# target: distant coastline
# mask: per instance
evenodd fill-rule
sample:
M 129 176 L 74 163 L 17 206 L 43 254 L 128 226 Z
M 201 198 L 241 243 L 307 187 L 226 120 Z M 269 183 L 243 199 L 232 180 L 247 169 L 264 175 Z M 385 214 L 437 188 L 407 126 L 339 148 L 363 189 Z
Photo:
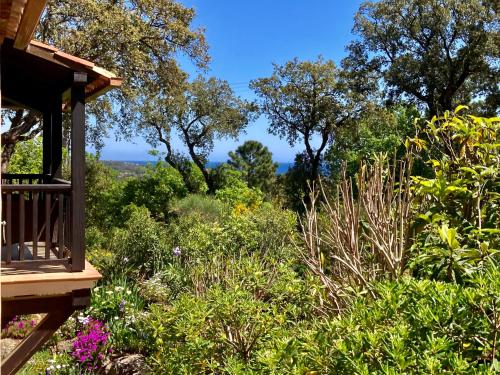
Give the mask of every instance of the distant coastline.
M 123 169 L 119 166 L 145 166 L 149 164 L 155 164 L 155 161 L 125 161 L 107 160 L 103 160 L 104 163 L 116 169 Z M 278 167 L 276 173 L 279 175 L 286 173 L 293 165 L 293 162 L 281 162 L 283 163 L 278 163 Z M 215 161 L 211 161 L 207 163 L 207 168 L 215 168 L 225 162 Z

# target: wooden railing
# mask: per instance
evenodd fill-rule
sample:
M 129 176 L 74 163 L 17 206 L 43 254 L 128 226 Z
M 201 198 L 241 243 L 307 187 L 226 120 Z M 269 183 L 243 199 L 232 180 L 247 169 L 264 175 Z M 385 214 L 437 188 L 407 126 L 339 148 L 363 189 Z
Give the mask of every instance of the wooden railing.
M 72 253 L 71 240 L 71 196 L 72 188 L 68 181 L 53 178 L 50 183 L 43 183 L 50 180 L 48 176 L 26 174 L 20 175 L 2 174 L 2 263 L 7 265 L 18 262 L 42 262 L 52 264 L 58 264 L 62 263 L 70 265 Z

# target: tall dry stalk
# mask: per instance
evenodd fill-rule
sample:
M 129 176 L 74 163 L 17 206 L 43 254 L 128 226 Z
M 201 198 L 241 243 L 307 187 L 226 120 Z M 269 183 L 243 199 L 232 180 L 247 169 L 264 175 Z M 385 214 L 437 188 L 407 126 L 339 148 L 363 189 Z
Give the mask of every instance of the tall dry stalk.
M 335 310 L 341 311 L 348 305 L 354 290 L 372 293 L 370 285 L 373 281 L 385 278 L 394 279 L 399 277 L 405 269 L 406 251 L 410 234 L 410 211 L 412 200 L 410 170 L 411 172 L 411 158 L 390 165 L 386 156 L 381 155 L 371 164 L 363 161 L 354 186 L 351 178 L 344 176 L 333 196 L 320 184 L 319 189 L 312 187 L 310 202 L 306 207 L 305 219 L 301 223 L 306 252 L 304 258 L 310 270 L 319 277 Z

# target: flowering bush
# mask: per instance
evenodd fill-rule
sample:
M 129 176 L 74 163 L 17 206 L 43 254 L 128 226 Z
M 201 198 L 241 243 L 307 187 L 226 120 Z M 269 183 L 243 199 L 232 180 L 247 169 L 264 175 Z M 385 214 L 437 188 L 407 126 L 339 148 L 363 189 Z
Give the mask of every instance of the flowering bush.
M 109 339 L 110 333 L 107 328 L 102 322 L 91 317 L 87 317 L 83 323 L 83 329 L 77 333 L 77 337 L 73 344 L 72 348 L 71 355 L 81 367 L 87 370 L 96 370 L 100 368 L 107 355 L 111 353 L 112 350 L 109 343 Z
M 117 280 L 111 280 L 111 282 L 93 289 L 91 305 L 87 311 L 90 315 L 107 323 L 108 328 L 112 334 L 110 339 L 115 350 L 122 351 L 128 351 L 137 349 L 138 342 L 137 337 L 138 332 L 135 326 L 136 320 L 136 316 L 144 307 L 144 300 L 140 297 L 136 286 L 122 278 Z
M 29 317 L 24 318 L 15 316 L 2 331 L 2 337 L 20 338 L 24 338 L 35 326 L 37 324 L 36 320 Z

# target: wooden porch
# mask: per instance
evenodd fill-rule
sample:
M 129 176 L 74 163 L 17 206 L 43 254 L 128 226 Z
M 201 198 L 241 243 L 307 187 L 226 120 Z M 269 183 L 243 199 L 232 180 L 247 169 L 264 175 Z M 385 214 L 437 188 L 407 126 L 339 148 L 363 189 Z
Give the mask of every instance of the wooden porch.
M 51 336 L 75 310 L 85 308 L 90 302 L 90 290 L 101 276 L 85 259 L 85 138 L 86 102 L 121 84 L 121 79 L 88 61 L 67 54 L 54 47 L 31 40 L 46 1 L 24 0 L 3 2 L 0 16 L 1 86 L 1 109 L 28 109 L 39 118 L 43 127 L 43 163 L 39 174 L 1 174 L 1 221 L 0 234 L 1 256 L 0 270 L 2 327 L 15 316 L 26 314 L 47 314 L 33 330 L 1 363 L 1 374 L 14 374 Z M 70 154 L 70 172 L 68 181 L 62 179 L 63 143 Z M 63 133 L 71 135 L 63 140 Z

